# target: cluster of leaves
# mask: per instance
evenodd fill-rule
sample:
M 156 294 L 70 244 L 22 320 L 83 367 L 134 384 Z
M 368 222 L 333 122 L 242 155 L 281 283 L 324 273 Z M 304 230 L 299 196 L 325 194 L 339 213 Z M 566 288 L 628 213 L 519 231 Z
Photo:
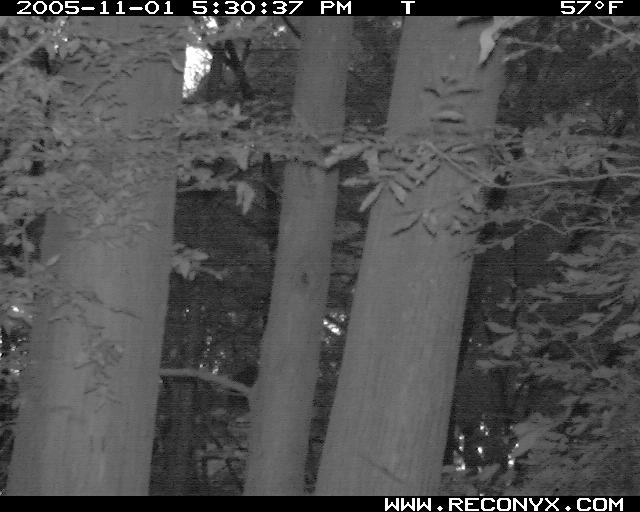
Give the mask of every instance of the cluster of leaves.
M 150 59 L 167 59 L 175 34 L 156 33 L 134 42 L 145 47 L 139 52 L 130 52 L 131 41 L 111 41 L 77 33 L 64 19 L 48 20 L 3 17 L 0 21 L 0 206 L 0 325 L 2 329 L 0 360 L 2 423 L 2 462 L 10 443 L 9 419 L 14 408 L 16 381 L 24 364 L 23 353 L 16 344 L 7 341 L 14 333 L 28 331 L 36 297 L 51 294 L 59 307 L 58 314 L 86 323 L 85 308 L 95 306 L 99 299 L 84 289 L 64 294 L 57 289 L 54 277 L 58 256 L 40 262 L 39 246 L 45 217 L 49 214 L 65 214 L 76 221 L 76 237 L 110 245 L 129 244 L 154 227 L 146 216 L 144 204 L 145 191 L 157 180 L 177 177 L 182 183 L 199 178 L 199 165 L 191 153 L 187 170 L 166 164 L 178 161 L 194 147 L 194 134 L 201 130 L 216 139 L 213 147 L 226 149 L 213 152 L 231 160 L 239 171 L 247 170 L 248 151 L 226 138 L 229 131 L 244 120 L 238 109 L 219 105 L 204 115 L 198 106 L 187 106 L 179 115 L 151 124 L 143 124 L 133 133 L 123 133 L 119 128 L 118 107 L 103 91 L 103 86 L 135 70 L 141 62 Z M 101 326 L 87 325 L 91 338 L 84 354 L 78 354 L 78 365 L 91 364 L 104 371 L 120 357 L 121 349 L 118 345 L 101 338 Z M 173 268 L 187 279 L 193 279 L 195 273 L 203 271 L 221 280 L 225 273 L 202 265 L 209 255 L 176 243 Z M 219 181 L 200 179 L 202 190 L 236 190 L 239 205 L 246 214 L 253 200 L 254 190 L 240 179 L 231 179 L 232 173 Z M 96 82 L 91 89 L 77 89 L 78 81 L 86 82 L 85 73 L 96 73 Z M 64 66 L 64 75 L 56 74 Z
M 625 452 L 633 461 L 637 434 L 628 422 L 639 410 L 638 395 L 640 360 L 640 317 L 637 312 L 638 288 L 638 211 L 635 205 L 640 194 L 638 167 L 639 148 L 634 139 L 613 139 L 600 135 L 599 127 L 580 117 L 565 116 L 557 121 L 548 118 L 546 126 L 525 131 L 519 141 L 519 158 L 514 158 L 512 150 L 503 152 L 502 164 L 508 167 L 512 180 L 507 186 L 512 195 L 504 208 L 488 213 L 488 221 L 504 226 L 516 225 L 517 229 L 505 238 L 488 242 L 485 246 L 499 244 L 507 250 L 517 247 L 521 236 L 530 231 L 553 236 L 546 263 L 539 262 L 540 271 L 547 265 L 548 273 L 540 272 L 539 283 L 525 290 L 518 282 L 511 283 L 516 293 L 499 305 L 511 322 L 507 324 L 491 321 L 486 325 L 498 338 L 490 347 L 492 357 L 480 363 L 486 369 L 505 365 L 517 369 L 517 385 L 527 395 L 544 394 L 549 400 L 530 405 L 531 416 L 513 426 L 512 433 L 516 444 L 512 454 L 520 470 L 520 481 L 509 478 L 508 492 L 594 492 L 595 481 L 602 485 L 597 492 L 634 492 L 620 482 L 606 486 L 602 467 L 612 467 L 612 459 Z M 606 184 L 594 196 L 594 190 L 604 179 Z
M 488 170 L 475 159 L 478 152 L 489 152 L 486 140 L 444 140 L 429 132 L 394 140 L 355 126 L 343 138 L 310 132 L 302 119 L 285 115 L 276 121 L 247 113 L 275 111 L 260 101 L 241 108 L 222 104 L 185 106 L 175 118 L 140 128 L 136 134 L 122 134 L 111 123 L 110 111 L 98 97 L 101 84 L 78 99 L 73 83 L 32 64 L 35 50 L 46 47 L 51 61 L 74 61 L 78 69 L 103 63 L 110 71 L 105 80 L 134 68 L 139 57 L 126 54 L 127 42 L 63 36 L 65 27 L 59 23 L 0 17 L 0 37 L 4 43 L 0 61 L 0 219 L 3 246 L 0 297 L 0 322 L 9 331 L 30 318 L 35 295 L 52 289 L 47 277 L 56 260 L 37 264 L 39 223 L 47 212 L 66 213 L 79 220 L 78 236 L 112 244 L 127 243 L 150 228 L 141 200 L 145 187 L 160 177 L 157 169 L 178 173 L 179 191 L 234 191 L 241 211 L 247 214 L 257 195 L 252 183 L 264 152 L 281 161 L 294 159 L 331 169 L 345 161 L 361 160 L 367 173 L 349 178 L 345 184 L 371 187 L 360 208 L 364 211 L 387 189 L 399 203 L 406 204 L 411 193 L 437 172 L 458 172 L 469 179 L 470 186 L 451 201 L 408 212 L 396 229 L 400 232 L 421 224 L 433 237 L 443 228 L 453 232 L 477 229 L 482 222 L 502 226 L 518 225 L 517 233 L 484 244 L 513 249 L 521 233 L 541 228 L 561 237 L 587 237 L 578 251 L 557 251 L 550 261 L 559 268 L 555 278 L 526 291 L 522 290 L 502 306 L 516 320 L 508 326 L 494 320 L 488 327 L 501 338 L 492 345 L 493 358 L 485 364 L 517 367 L 522 388 L 552 390 L 553 401 L 513 428 L 518 464 L 526 465 L 527 485 L 503 477 L 499 486 L 517 485 L 523 492 L 548 491 L 551 480 L 566 491 L 581 480 L 596 481 L 595 466 L 606 467 L 617 450 L 635 454 L 637 435 L 629 425 L 639 413 L 633 401 L 639 389 L 637 339 L 640 327 L 635 305 L 640 291 L 637 252 L 638 145 L 632 140 L 603 137 L 601 119 L 576 116 L 549 118 L 543 127 L 530 127 L 522 133 L 502 132 L 491 148 L 495 166 Z M 202 270 L 224 280 L 224 273 L 205 267 L 209 254 L 177 243 L 173 267 L 188 281 Z M 627 30 L 636 20 L 593 19 L 607 35 L 599 52 L 635 45 L 636 36 Z M 500 17 L 483 35 L 481 61 L 490 55 L 497 35 L 526 21 L 526 17 Z M 484 189 L 509 190 L 511 200 L 502 208 L 480 216 Z M 106 361 L 116 348 L 97 344 L 88 357 Z M 476 487 L 496 485 L 495 470 L 476 475 Z M 457 126 L 463 121 L 455 111 L 444 111 L 435 120 Z M 156 57 L 163 53 L 163 38 L 148 40 L 149 52 Z M 593 187 L 606 180 L 607 192 L 594 198 Z M 510 55 L 513 59 L 534 47 L 515 40 L 525 48 Z M 178 160 L 177 169 L 166 169 L 165 162 Z M 102 165 L 107 159 L 111 164 L 107 178 Z M 562 475 L 572 475 L 573 483 L 562 481 Z M 263 22 L 258 18 L 248 31 L 254 30 Z M 113 147 L 124 148 L 114 159 Z M 218 39 L 230 37 L 223 30 Z
M 485 185 L 493 186 L 499 172 L 504 172 L 502 168 L 488 169 L 477 155 L 487 149 L 487 140 L 481 137 L 467 139 L 464 143 L 441 140 L 431 134 L 413 134 L 401 139 L 395 139 L 364 132 L 362 128 L 355 127 L 347 135 L 344 142 L 332 148 L 327 157 L 322 162 L 326 168 L 344 160 L 358 158 L 366 165 L 366 171 L 343 181 L 345 186 L 363 186 L 371 188 L 361 203 L 360 212 L 368 209 L 379 197 L 387 189 L 399 203 L 405 205 L 410 194 L 437 172 L 455 172 L 467 177 L 471 185 L 463 189 L 452 199 L 448 197 L 440 203 L 409 211 L 394 231 L 401 232 L 420 224 L 433 237 L 442 229 L 455 233 L 476 229 L 483 220 L 478 214 L 484 210 L 482 192 Z M 452 121 L 448 116 L 445 121 Z
M 508 365 L 519 369 L 518 385 L 532 394 L 543 388 L 554 396 L 545 409 L 537 410 L 529 419 L 512 427 L 515 446 L 512 455 L 521 467 L 528 463 L 526 486 L 496 468 L 476 474 L 476 488 L 516 486 L 523 492 L 547 492 L 550 488 L 543 482 L 544 470 L 553 461 L 577 482 L 585 476 L 619 445 L 620 436 L 611 419 L 632 416 L 627 400 L 636 393 L 634 337 L 639 333 L 638 320 L 632 314 L 635 248 L 633 202 L 640 192 L 637 183 L 637 143 L 603 135 L 603 119 L 595 115 L 548 117 L 544 126 L 530 127 L 522 133 L 502 132 L 493 146 L 494 167 L 489 170 L 478 164 L 473 153 L 486 149 L 485 140 L 462 144 L 440 140 L 428 133 L 392 141 L 355 126 L 341 141 L 308 133 L 304 128 L 287 133 L 285 129 L 253 123 L 250 131 L 239 130 L 231 137 L 237 144 L 229 156 L 238 165 L 233 168 L 215 167 L 214 159 L 223 157 L 218 153 L 202 154 L 203 161 L 209 162 L 195 183 L 208 183 L 220 176 L 235 179 L 237 171 L 250 169 L 252 155 L 258 155 L 267 148 L 275 157 L 294 158 L 330 168 L 344 161 L 358 159 L 366 164 L 367 173 L 348 179 L 346 184 L 372 187 L 360 208 L 365 211 L 386 189 L 403 205 L 412 191 L 436 172 L 460 172 L 474 184 L 457 196 L 454 204 L 435 205 L 409 213 L 397 232 L 421 224 L 433 236 L 442 228 L 455 232 L 479 228 L 483 189 L 508 190 L 512 198 L 504 208 L 490 211 L 483 221 L 498 226 L 518 226 L 517 233 L 484 244 L 484 248 L 497 244 L 510 251 L 517 243 L 520 234 L 539 229 L 569 239 L 588 235 L 590 243 L 572 254 L 559 254 L 551 260 L 561 264 L 557 278 L 528 291 L 519 290 L 515 298 L 502 306 L 515 320 L 512 326 L 491 322 L 488 327 L 501 338 L 491 347 L 496 356 L 484 366 Z M 486 37 L 486 53 L 491 51 L 488 39 L 523 20 L 498 20 Z M 570 319 L 557 317 L 560 305 L 581 303 L 580 312 Z M 442 112 L 439 121 L 461 123 L 455 112 Z M 607 194 L 594 196 L 594 188 L 604 181 L 609 187 Z M 510 56 L 512 60 L 532 49 L 515 39 L 526 48 Z M 316 141 L 319 151 L 308 152 L 310 138 Z M 571 484 L 554 479 L 562 490 L 572 489 Z M 606 35 L 615 37 L 612 25 L 607 25 Z M 546 48 L 558 52 L 556 44 Z M 626 440 L 633 444 L 631 432 Z
M 174 118 L 141 126 L 135 133 L 121 133 L 108 98 L 100 96 L 100 88 L 118 76 L 136 69 L 140 60 L 164 54 L 167 34 L 158 34 L 145 42 L 150 54 L 131 54 L 125 50 L 131 42 L 99 40 L 68 32 L 65 23 L 8 18 L 3 20 L 2 36 L 6 43 L 1 63 L 0 138 L 2 150 L 0 157 L 0 225 L 2 229 L 2 326 L 11 331 L 16 321 L 31 318 L 34 294 L 46 292 L 50 283 L 45 279 L 49 268 L 55 266 L 56 258 L 38 264 L 38 248 L 44 216 L 49 213 L 66 214 L 78 222 L 76 236 L 112 245 L 131 243 L 138 235 L 154 228 L 144 212 L 144 194 L 153 182 L 176 171 L 165 164 L 177 160 L 193 148 L 199 129 L 216 139 L 203 155 L 188 158 L 188 171 L 178 165 L 178 179 L 183 182 L 197 180 L 202 190 L 236 188 L 239 204 L 246 213 L 252 203 L 254 192 L 243 180 L 231 178 L 237 170 L 246 170 L 248 165 L 248 145 L 225 140 L 230 128 L 245 120 L 236 109 L 217 104 L 207 113 L 197 106 L 188 107 Z M 78 96 L 74 80 L 51 72 L 51 62 L 66 63 L 67 70 L 105 67 L 109 70 L 88 93 Z M 222 159 L 231 159 L 235 164 L 232 172 L 213 178 L 200 165 Z M 44 48 L 50 53 L 42 58 L 47 65 L 35 66 L 31 58 L 33 53 Z M 184 252 L 177 257 L 176 267 L 189 278 L 192 270 L 186 270 Z M 180 155 L 175 150 L 178 139 L 183 146 Z M 192 253 L 196 261 L 202 260 L 199 253 Z M 109 161 L 108 173 L 103 167 Z
M 491 188 L 508 196 L 503 208 L 489 209 L 479 251 L 503 249 L 514 273 L 505 277 L 507 292 L 497 309 L 484 310 L 490 351 L 477 365 L 489 372 L 509 372 L 515 402 L 502 411 L 510 428 L 502 443 L 510 447 L 509 460 L 468 473 L 453 469 L 442 478 L 447 493 L 566 494 L 638 494 L 637 440 L 639 319 L 637 314 L 638 182 L 638 144 L 634 137 L 622 137 L 612 129 L 618 118 L 633 119 L 636 106 L 624 97 L 633 98 L 638 61 L 627 51 L 637 46 L 637 18 L 592 18 L 536 22 L 518 33 L 528 35 L 532 41 L 510 37 L 512 57 L 538 51 L 533 67 L 541 77 L 554 77 L 551 63 L 583 59 L 584 65 L 574 66 L 569 77 L 562 71 L 556 82 L 540 83 L 540 88 L 558 90 L 557 100 L 535 103 L 531 93 L 514 96 L 530 112 L 514 109 L 514 122 L 521 130 L 498 136 L 494 160 L 498 175 L 508 177 Z M 581 49 L 577 34 L 584 34 L 590 49 Z M 593 82 L 585 82 L 580 76 L 593 76 Z M 615 94 L 624 83 L 625 95 Z M 519 270 L 518 263 L 535 267 Z M 526 85 L 529 75 L 519 71 Z M 564 97 L 562 86 L 571 91 Z M 622 77 L 610 84 L 612 76 Z
M 32 268 L 33 255 L 36 249 L 34 225 L 42 215 L 56 201 L 56 184 L 59 175 L 42 176 L 42 168 L 45 157 L 45 145 L 52 143 L 56 135 L 50 128 L 48 117 L 50 105 L 61 93 L 61 82 L 49 76 L 39 60 L 35 61 L 35 51 L 55 40 L 57 25 L 44 22 L 26 23 L 19 18 L 6 18 L 0 28 L 0 37 L 3 42 L 3 53 L 0 63 L 0 145 L 0 223 L 2 248 L 1 255 L 2 282 L 0 323 L 8 332 L 18 327 L 21 322 L 30 317 L 34 293 L 34 276 L 42 267 Z

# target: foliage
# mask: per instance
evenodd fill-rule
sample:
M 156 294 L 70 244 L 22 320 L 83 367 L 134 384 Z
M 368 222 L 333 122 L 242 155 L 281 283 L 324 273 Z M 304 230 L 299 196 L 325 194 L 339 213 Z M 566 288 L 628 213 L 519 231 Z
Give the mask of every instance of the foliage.
M 371 96 L 361 72 L 374 66 L 374 83 L 389 82 L 393 56 L 377 62 L 366 41 L 383 48 L 397 40 L 398 30 L 384 19 L 365 20 L 384 28 L 373 34 L 361 25 L 362 46 L 354 59 L 359 86 L 366 92 L 350 102 L 362 110 L 343 137 L 312 133 L 285 104 L 260 98 L 241 104 L 185 104 L 176 116 L 127 136 L 118 132 L 99 98 L 99 86 L 81 98 L 74 94 L 74 83 L 57 73 L 62 66 L 102 63 L 110 69 L 110 77 L 135 67 L 141 55 L 126 56 L 126 42 L 74 36 L 64 21 L 0 17 L 0 250 L 1 402 L 11 402 L 0 418 L 0 464 L 6 463 L 7 429 L 14 413 L 16 380 L 25 361 L 19 346 L 32 317 L 35 297 L 56 291 L 52 276 L 57 260 L 39 262 L 39 244 L 45 215 L 65 213 L 83 221 L 77 236 L 112 244 L 131 243 L 151 228 L 140 203 L 139 186 L 156 180 L 157 162 L 175 161 L 179 195 L 214 194 L 236 203 L 236 209 L 250 221 L 260 205 L 263 155 L 268 152 L 276 164 L 293 159 L 333 170 L 340 167 L 347 176 L 343 184 L 367 190 L 359 208 L 366 211 L 383 193 L 391 193 L 400 204 L 436 172 L 459 172 L 469 178 L 470 187 L 452 200 L 407 213 L 397 224 L 398 232 L 420 227 L 431 237 L 443 230 L 479 232 L 491 225 L 498 234 L 480 237 L 478 253 L 496 248 L 511 253 L 527 249 L 527 236 L 549 244 L 539 283 L 511 280 L 508 294 L 482 318 L 493 337 L 489 353 L 480 364 L 487 370 L 508 368 L 523 407 L 513 406 L 507 441 L 514 463 L 487 467 L 470 475 L 451 471 L 445 481 L 457 493 L 627 493 L 640 490 L 638 460 L 639 315 L 638 214 L 640 148 L 634 137 L 621 137 L 611 131 L 619 105 L 614 94 L 603 95 L 613 68 L 627 85 L 636 75 L 637 18 L 618 17 L 576 18 L 551 21 L 529 17 L 500 17 L 483 36 L 481 61 L 490 56 L 497 34 L 507 38 L 509 83 L 501 116 L 517 128 L 502 127 L 494 134 L 448 138 L 427 130 L 399 140 L 389 139 L 373 128 L 384 115 L 386 98 L 366 107 L 361 97 Z M 177 239 L 173 268 L 192 285 L 217 290 L 204 305 L 197 296 L 187 305 L 213 317 L 202 339 L 228 340 L 215 351 L 206 345 L 197 356 L 179 358 L 180 344 L 170 344 L 164 362 L 207 366 L 233 375 L 256 361 L 255 342 L 262 327 L 258 302 L 268 300 L 268 278 L 258 279 L 250 265 L 268 265 L 269 252 L 260 241 L 249 241 L 253 254 L 242 264 L 233 262 L 246 247 L 220 248 L 209 231 L 204 241 Z M 318 403 L 325 405 L 336 377 L 343 327 L 326 334 Z M 260 18 L 239 27 L 229 24 L 199 43 L 213 45 L 230 37 L 278 39 Z M 202 439 L 226 438 L 217 451 L 241 466 L 242 434 L 230 441 L 227 418 L 209 418 L 206 412 L 198 420 L 221 430 Z M 346 277 L 332 293 L 350 296 L 358 257 L 346 252 L 335 256 L 334 267 Z M 361 234 L 360 221 L 340 219 L 339 243 Z M 88 347 L 88 358 L 105 365 L 113 353 L 97 341 Z M 459 112 L 445 108 L 434 120 L 455 129 L 463 124 Z M 317 458 L 327 412 L 319 406 L 312 457 Z M 504 205 L 483 213 L 485 200 L 495 191 L 508 193 Z M 464 90 L 465 84 L 443 80 L 436 93 L 443 98 Z M 108 178 L 100 164 L 115 146 L 127 148 L 114 159 Z M 576 75 L 568 88 L 579 97 L 571 103 L 560 89 L 568 69 Z M 167 39 L 161 33 L 147 44 L 152 55 L 162 54 Z M 490 152 L 493 166 L 485 170 L 472 156 L 475 150 Z M 81 291 L 65 299 L 74 307 L 96 299 Z M 520 109 L 532 107 L 531 96 L 549 96 L 532 116 Z M 221 216 L 226 225 L 215 228 L 239 233 L 239 219 Z M 549 88 L 543 93 L 526 74 L 534 69 Z M 179 320 L 187 324 L 191 314 L 180 303 Z M 332 311 L 332 321 L 345 321 L 345 313 Z M 589 73 L 599 65 L 605 70 L 595 78 Z M 199 411 L 218 409 L 208 402 Z M 246 353 L 235 355 L 236 342 Z M 195 41 L 193 31 L 183 38 Z
M 203 119 L 198 106 L 185 106 L 183 114 L 151 125 L 143 123 L 135 133 L 121 133 L 109 98 L 102 95 L 102 86 L 135 69 L 147 58 L 167 58 L 172 35 L 157 33 L 140 43 L 147 45 L 138 55 L 127 52 L 129 41 L 110 41 L 82 35 L 73 22 L 3 17 L 0 33 L 4 47 L 0 56 L 0 196 L 1 258 L 0 323 L 2 330 L 0 365 L 2 397 L 2 453 L 2 464 L 6 464 L 11 438 L 9 428 L 15 412 L 16 383 L 24 362 L 24 335 L 14 344 L 15 333 L 28 331 L 36 299 L 51 294 L 62 308 L 59 313 L 85 323 L 84 307 L 100 302 L 89 290 L 78 290 L 63 294 L 57 287 L 55 273 L 59 256 L 40 262 L 39 247 L 45 216 L 66 215 L 77 219 L 79 227 L 75 236 L 111 246 L 135 243 L 155 226 L 146 217 L 143 192 L 157 180 L 165 177 L 160 170 L 177 161 L 176 142 L 182 141 L 187 152 L 194 139 L 194 130 Z M 85 353 L 77 356 L 79 364 L 90 364 L 96 368 L 97 379 L 108 378 L 106 370 L 119 358 L 121 348 L 100 338 L 100 326 L 89 325 L 94 336 L 87 341 Z M 204 252 L 178 244 L 174 265 L 188 279 L 197 271 L 207 272 L 219 280 L 225 278 L 225 270 L 203 266 Z M 219 135 L 242 121 L 238 108 L 214 108 L 214 113 L 205 119 L 207 133 Z M 200 184 L 203 189 L 235 189 L 239 206 L 246 214 L 253 200 L 253 191 L 247 183 L 238 179 L 233 181 L 220 179 Z M 240 170 L 247 170 L 247 153 L 243 148 L 216 139 Z M 98 77 L 93 88 L 78 95 L 74 78 L 97 70 Z M 197 162 L 189 159 L 188 170 L 172 168 L 177 178 L 187 181 L 199 172 Z M 57 74 L 64 65 L 65 75 Z
M 524 407 L 511 403 L 510 428 L 511 462 L 461 479 L 458 471 L 445 478 L 446 488 L 466 492 L 522 494 L 634 494 L 638 493 L 637 440 L 639 345 L 640 324 L 637 311 L 638 237 L 638 145 L 630 123 L 637 111 L 637 99 L 631 105 L 619 95 L 599 96 L 598 83 L 594 81 L 595 97 L 585 90 L 563 114 L 557 106 L 544 117 L 543 123 L 500 135 L 495 146 L 495 163 L 504 170 L 496 173 L 509 179 L 492 187 L 509 193 L 503 207 L 488 211 L 486 217 L 493 236 L 483 236 L 479 252 L 498 247 L 510 252 L 521 265 L 528 261 L 538 270 L 530 279 L 522 269 L 505 278 L 507 291 L 495 308 L 485 310 L 486 329 L 491 333 L 487 356 L 478 363 L 486 372 L 501 368 L 512 371 L 512 389 Z M 620 70 L 629 56 L 619 46 L 633 46 L 637 25 L 619 20 L 580 19 L 572 25 L 556 24 L 550 31 L 569 56 L 582 50 L 569 47 L 567 34 L 592 29 L 591 36 L 598 44 L 592 48 L 593 68 L 602 54 L 615 48 Z M 538 257 L 546 255 L 547 262 L 526 260 L 522 251 L 531 251 L 535 243 Z

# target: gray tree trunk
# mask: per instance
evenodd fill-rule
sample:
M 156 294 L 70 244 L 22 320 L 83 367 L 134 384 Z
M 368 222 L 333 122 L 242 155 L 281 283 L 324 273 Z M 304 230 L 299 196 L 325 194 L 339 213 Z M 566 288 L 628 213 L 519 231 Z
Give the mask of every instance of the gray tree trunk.
M 83 239 L 77 235 L 84 220 L 81 205 L 79 215 L 55 214 L 48 216 L 42 250 L 44 262 L 54 255 L 61 255 L 56 266 L 58 292 L 54 296 L 78 299 L 80 294 L 87 299 L 74 308 L 64 301 L 44 299 L 34 326 L 30 348 L 30 364 L 25 375 L 14 449 L 7 490 L 13 495 L 138 495 L 147 493 L 159 380 L 158 373 L 169 279 L 176 178 L 163 150 L 171 151 L 164 140 L 130 140 L 114 135 L 112 144 L 99 139 L 90 141 L 98 153 L 92 163 L 104 172 L 105 183 L 123 179 L 113 174 L 123 165 L 120 157 L 140 151 L 146 162 L 156 165 L 149 180 L 122 184 L 133 196 L 145 227 L 126 239 L 119 225 L 105 226 Z M 108 66 L 100 65 L 100 58 L 92 58 L 87 68 L 75 65 L 67 68 L 65 75 L 74 81 L 78 100 L 87 96 L 87 112 L 102 107 L 115 118 L 114 126 L 127 134 L 140 126 L 143 119 L 158 120 L 181 103 L 182 74 L 175 71 L 168 55 L 148 54 L 161 48 L 157 40 L 142 38 L 158 33 L 175 38 L 171 31 L 182 27 L 182 17 L 114 17 L 74 18 L 71 23 L 90 37 L 103 37 L 116 51 L 110 62 L 123 57 L 129 51 L 141 55 L 141 61 L 131 75 L 122 73 L 112 77 Z M 174 65 L 180 66 L 185 48 L 173 52 Z M 95 215 L 91 203 L 85 215 Z M 130 40 L 124 47 L 113 45 Z
M 425 184 L 412 191 L 404 207 L 388 192 L 382 195 L 372 209 L 348 332 L 346 347 L 317 482 L 317 495 L 414 495 L 435 493 L 438 489 L 471 264 L 471 258 L 463 254 L 475 243 L 472 236 L 448 233 L 444 228 L 434 237 L 418 226 L 398 234 L 394 234 L 404 213 L 447 204 L 450 212 L 460 207 L 456 196 L 469 186 L 468 179 L 445 163 Z M 394 137 L 430 127 L 446 134 L 454 123 L 434 123 L 431 118 L 440 110 L 454 110 L 466 116 L 465 126 L 471 129 L 493 124 L 502 87 L 502 72 L 495 60 L 484 67 L 478 66 L 480 32 L 487 24 L 469 24 L 458 28 L 454 17 L 406 17 L 388 117 L 388 132 Z M 431 91 L 443 90 L 443 82 L 451 84 L 455 81 L 478 91 L 438 96 Z M 465 127 L 456 123 L 456 130 Z
M 338 180 L 337 172 L 331 172 L 297 163 L 290 163 L 285 170 L 284 186 L 275 271 L 267 328 L 263 339 L 250 445 L 250 453 L 245 491 L 245 495 L 280 495 L 303 494 L 304 472 L 314 391 L 318 373 L 318 361 L 330 274 L 330 263 Z M 352 20 L 348 17 L 311 17 L 306 20 L 296 82 L 294 112 L 299 128 L 311 135 L 341 134 L 344 122 L 344 102 Z M 310 151 L 319 151 L 314 146 L 310 143 Z

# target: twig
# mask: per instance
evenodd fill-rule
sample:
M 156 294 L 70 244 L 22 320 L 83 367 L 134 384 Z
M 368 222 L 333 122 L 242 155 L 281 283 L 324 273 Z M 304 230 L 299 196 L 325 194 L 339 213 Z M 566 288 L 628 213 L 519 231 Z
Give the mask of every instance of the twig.
M 552 224 L 542 220 L 531 217 L 523 217 L 522 220 L 530 222 L 545 227 L 559 235 L 566 236 L 574 232 L 584 231 L 614 234 L 624 234 L 629 232 L 621 229 L 605 228 L 597 226 L 582 225 L 574 226 L 565 226 L 564 229 L 557 227 Z
M 525 188 L 557 184 L 584 183 L 600 181 L 610 179 L 628 177 L 626 178 L 640 179 L 640 173 L 617 173 L 615 174 L 605 174 L 589 177 L 552 178 L 535 182 L 512 183 L 507 185 L 489 184 L 484 184 L 490 188 L 511 189 Z
M 25 50 L 20 52 L 12 59 L 0 67 L 0 75 L 4 74 L 8 70 L 30 56 L 32 53 L 42 46 L 49 36 L 50 35 L 46 33 L 41 35 L 36 42 Z
M 631 35 L 623 31 L 612 25 L 609 25 L 603 22 L 597 17 L 593 16 L 589 16 L 589 19 L 596 24 L 602 27 L 606 30 L 608 30 L 616 33 L 628 41 L 633 43 L 638 46 L 640 45 L 640 41 Z
M 284 22 L 287 27 L 297 39 L 301 39 L 301 34 L 299 30 L 291 23 L 287 16 L 282 16 L 282 18 Z
M 555 184 L 586 183 L 618 178 L 626 178 L 640 179 L 640 173 L 628 172 L 621 172 L 613 174 L 600 174 L 596 176 L 584 177 L 551 178 L 535 182 L 510 183 L 505 185 L 490 181 L 476 174 L 466 166 L 457 162 L 431 142 L 427 140 L 424 144 L 438 156 L 447 162 L 457 170 L 470 179 L 488 188 L 495 189 L 504 189 L 504 190 L 536 187 Z M 630 167 L 629 170 L 637 168 Z

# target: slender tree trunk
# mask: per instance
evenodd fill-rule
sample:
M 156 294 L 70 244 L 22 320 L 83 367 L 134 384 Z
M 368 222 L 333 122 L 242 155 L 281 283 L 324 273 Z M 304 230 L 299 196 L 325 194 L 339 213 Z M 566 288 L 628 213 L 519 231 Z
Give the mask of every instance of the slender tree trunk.
M 474 243 L 469 235 L 453 235 L 443 229 L 434 237 L 418 226 L 395 235 L 402 213 L 445 204 L 452 212 L 459 208 L 457 195 L 469 186 L 467 179 L 448 165 L 444 166 L 411 194 L 403 208 L 390 193 L 383 193 L 372 210 L 349 328 L 345 352 L 317 483 L 317 495 L 415 495 L 437 493 L 444 448 L 472 258 L 463 255 Z M 454 130 L 493 124 L 501 89 L 501 72 L 495 61 L 484 67 L 478 67 L 479 35 L 485 23 L 456 26 L 455 17 L 408 17 L 405 22 L 391 100 L 388 128 L 391 135 L 398 136 L 429 127 L 453 137 Z M 457 111 L 465 116 L 465 123 L 437 123 L 431 119 L 440 110 Z M 455 83 L 468 89 L 466 93 L 434 94 Z
M 135 495 L 147 494 L 159 379 L 158 373 L 170 270 L 175 177 L 167 163 L 168 143 L 164 139 L 134 140 L 114 134 L 112 146 L 99 139 L 92 142 L 102 155 L 92 163 L 104 172 L 105 182 L 116 180 L 135 197 L 136 213 L 145 224 L 143 229 L 130 231 L 126 238 L 118 226 L 103 226 L 88 236 L 78 237 L 78 231 L 87 220 L 80 215 L 52 214 L 47 220 L 43 246 L 43 261 L 60 254 L 56 269 L 58 291 L 44 301 L 32 333 L 29 368 L 26 372 L 8 489 L 12 495 Z M 181 100 L 182 75 L 177 73 L 155 34 L 173 38 L 183 20 L 178 17 L 98 17 L 73 19 L 72 23 L 91 37 L 102 37 L 116 53 L 111 61 L 138 54 L 141 60 L 131 73 L 112 73 L 100 58 L 91 58 L 88 67 L 70 66 L 65 74 L 79 87 L 77 99 L 87 97 L 87 113 L 95 105 L 114 117 L 113 127 L 127 134 L 141 126 L 142 119 L 158 119 L 178 106 Z M 126 182 L 122 175 L 111 174 L 122 170 L 120 157 L 130 154 L 139 158 L 134 164 L 150 163 L 149 180 Z M 183 51 L 175 50 L 172 58 L 177 67 L 183 59 Z M 160 122 L 152 126 L 163 131 Z
M 190 378 L 174 378 L 168 384 L 170 388 L 170 398 L 169 419 L 170 429 L 167 435 L 166 465 L 164 475 L 165 484 L 163 491 L 170 495 L 182 496 L 195 494 L 197 490 L 197 479 L 194 453 L 195 399 L 197 388 L 195 379 Z M 179 290 L 186 290 L 183 297 L 187 296 L 189 313 L 179 340 L 172 340 L 178 344 L 182 368 L 197 368 L 199 358 L 206 334 L 205 322 L 202 317 L 202 289 L 197 283 L 189 282 L 180 286 Z M 198 215 L 197 221 L 194 220 L 196 235 L 202 231 L 200 222 L 202 215 Z M 203 213 L 202 209 L 196 213 Z
M 304 471 L 314 390 L 318 371 L 318 361 L 330 273 L 330 260 L 337 191 L 338 173 L 293 163 L 286 168 L 275 272 L 268 322 L 263 341 L 251 439 L 251 447 L 245 491 L 247 495 L 302 494 L 304 485 Z M 315 132 L 309 135 L 338 134 L 344 127 L 344 101 L 352 21 L 350 17 L 313 17 L 307 19 L 300 56 L 294 103 L 295 116 L 302 130 Z
M 196 465 L 193 454 L 193 446 L 194 398 L 196 387 L 195 379 L 175 379 L 171 384 L 171 426 L 167 438 L 167 449 L 165 475 L 165 485 L 161 492 L 167 495 L 182 496 L 194 494 L 196 477 L 195 469 Z

